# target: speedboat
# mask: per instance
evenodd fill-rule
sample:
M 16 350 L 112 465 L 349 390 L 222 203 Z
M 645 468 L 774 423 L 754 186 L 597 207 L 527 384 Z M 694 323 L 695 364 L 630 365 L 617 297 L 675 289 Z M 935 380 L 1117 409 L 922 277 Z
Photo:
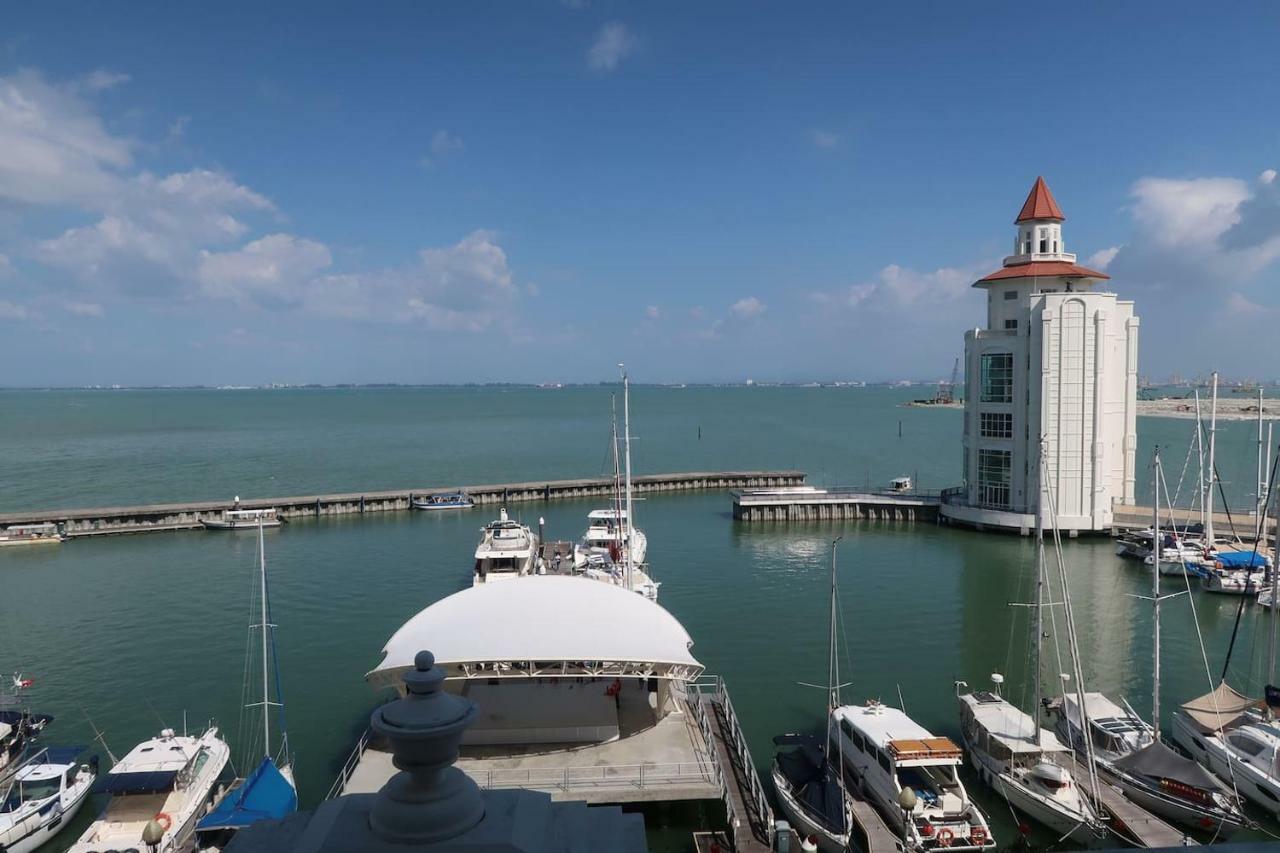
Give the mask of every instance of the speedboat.
M 224 510 L 212 517 L 203 517 L 199 520 L 206 529 L 219 530 L 256 530 L 260 528 L 270 528 L 279 527 L 285 522 L 275 508 Z
M 998 691 L 1003 679 L 997 675 L 992 677 L 996 690 L 961 692 L 964 682 L 957 683 L 962 736 L 971 761 L 982 779 L 1017 811 L 1047 827 L 1061 837 L 1082 844 L 1095 844 L 1106 835 L 1107 827 L 1072 773 L 1073 760 L 1070 752 L 1052 732 L 1041 727 L 1033 717 L 1003 698 Z
M 863 706 L 845 705 L 834 708 L 829 716 L 829 755 L 838 755 L 846 778 L 853 782 L 895 831 L 903 835 L 911 851 L 932 851 L 943 847 L 958 851 L 981 851 L 996 847 L 987 818 L 969 796 L 958 774 L 963 755 L 959 746 L 946 737 L 936 737 L 901 710 L 871 700 Z M 906 787 L 915 792 L 916 803 L 907 821 L 898 798 Z
M 789 734 L 774 737 L 774 744 L 782 748 L 775 755 L 772 770 L 772 780 L 782 810 L 799 836 L 808 840 L 825 853 L 843 853 L 848 849 L 853 825 L 852 804 L 840 781 L 839 768 L 832 765 L 825 753 L 821 737 L 802 734 Z
M 475 504 L 474 500 L 464 492 L 457 492 L 412 496 L 410 501 L 411 509 L 424 511 L 458 509 L 471 509 Z
M 1173 717 L 1172 736 L 1177 745 L 1229 786 L 1274 817 L 1280 817 L 1280 725 L 1268 719 L 1259 701 L 1243 695 L 1223 682 L 1212 692 L 1182 705 Z
M 1122 708 L 1101 693 L 1085 693 L 1085 708 L 1093 755 L 1107 782 L 1118 787 L 1126 797 L 1155 814 L 1190 828 L 1207 831 L 1225 839 L 1247 822 L 1239 798 L 1196 762 L 1174 751 L 1156 738 L 1153 728 L 1129 708 Z M 1083 757 L 1085 749 L 1076 694 L 1068 693 L 1048 704 L 1049 711 L 1057 718 L 1057 735 Z
M 50 839 L 71 822 L 87 798 L 97 776 L 97 759 L 95 755 L 88 763 L 80 764 L 77 759 L 84 751 L 84 747 L 54 747 L 42 749 L 21 764 L 14 776 L 8 792 L 0 791 L 0 849 L 6 853 L 30 853 Z
M 596 509 L 588 513 L 588 526 L 581 539 L 580 560 L 584 564 L 589 556 L 595 554 L 606 554 L 615 562 L 622 563 L 628 556 L 634 566 L 644 564 L 647 553 L 647 536 L 638 528 L 629 529 L 628 517 L 625 509 Z
M 150 853 L 178 853 L 190 841 L 197 822 L 216 795 L 219 779 L 229 760 L 229 749 L 215 727 L 211 726 L 200 736 L 177 735 L 173 729 L 163 729 L 157 737 L 142 742 L 116 763 L 109 772 L 100 778 L 95 790 L 111 795 L 106 808 L 69 849 L 67 853 L 98 853 L 111 850 L 146 850 Z M 160 841 L 152 847 L 142 842 L 144 831 L 153 821 L 163 830 Z
M 60 542 L 65 538 L 60 527 L 56 524 L 51 522 L 42 523 L 11 525 L 0 531 L 0 546 L 32 544 L 54 544 Z
M 505 508 L 501 508 L 498 519 L 482 527 L 482 536 L 474 555 L 475 561 L 472 586 L 534 574 L 537 570 L 538 537 L 525 525 L 510 519 Z

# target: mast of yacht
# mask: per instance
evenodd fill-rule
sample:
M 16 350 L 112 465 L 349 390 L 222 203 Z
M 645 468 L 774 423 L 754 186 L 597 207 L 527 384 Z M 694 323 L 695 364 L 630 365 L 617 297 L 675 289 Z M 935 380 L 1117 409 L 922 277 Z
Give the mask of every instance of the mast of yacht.
M 1266 473 L 1263 460 L 1265 443 L 1264 436 L 1263 409 L 1264 393 L 1260 384 L 1258 391 L 1257 450 L 1257 479 L 1256 518 L 1265 519 L 1267 500 L 1267 485 L 1265 481 Z M 1265 520 L 1262 525 L 1265 527 Z
M 623 407 L 626 515 L 626 538 L 625 567 L 627 588 L 634 592 L 632 545 L 634 524 L 633 513 L 632 480 L 629 421 L 629 378 L 624 365 L 620 363 L 623 386 Z
M 621 464 L 619 456 L 616 402 L 616 395 L 611 394 L 611 411 L 612 459 L 614 471 L 614 498 L 615 522 L 620 532 L 623 528 L 622 521 L 623 499 L 621 477 Z
M 1199 471 L 1199 505 L 1201 529 L 1202 535 L 1207 531 L 1207 520 L 1205 494 L 1205 451 L 1203 433 L 1203 422 L 1200 395 L 1198 387 L 1194 389 L 1195 396 L 1196 430 L 1195 434 Z
M 1268 654 L 1268 675 L 1269 683 L 1274 685 L 1276 677 L 1277 637 L 1277 623 L 1280 619 L 1280 494 L 1276 494 L 1274 502 L 1273 560 L 1271 571 L 1271 617 L 1269 631 Z M 1259 535 L 1265 542 L 1265 507 L 1264 505 L 1262 522 L 1259 528 Z M 1271 482 L 1269 491 L 1279 492 Z
M 1044 543 L 1044 513 L 1045 489 L 1043 473 L 1045 449 L 1042 436 L 1040 458 L 1037 475 L 1040 486 L 1036 509 L 1036 534 L 1037 548 L 1036 601 L 1034 627 L 1035 632 L 1034 653 L 1034 690 L 1031 711 L 1034 720 L 1042 695 L 1042 662 L 1044 630 L 1043 625 L 1043 614 L 1045 602 L 1044 589 L 1046 577 L 1046 569 Z M 1033 729 L 1033 735 L 1038 735 L 1038 723 Z
M 840 685 L 838 667 L 837 642 L 837 579 L 836 564 L 837 547 L 843 536 L 835 538 L 832 543 L 830 603 L 829 624 L 829 663 L 828 686 L 828 714 L 840 705 L 839 694 Z
M 268 758 L 271 754 L 270 740 L 269 664 L 268 613 L 265 556 L 264 526 L 261 515 L 259 515 L 258 534 L 259 548 L 261 631 L 262 682 L 262 698 L 264 737 L 263 751 Z
M 1215 454 L 1216 446 L 1216 422 L 1218 387 L 1218 374 L 1215 370 L 1212 374 L 1212 391 L 1209 436 L 1207 478 L 1205 482 L 1206 494 L 1204 502 L 1206 508 L 1205 537 L 1206 549 L 1214 549 L 1214 487 L 1216 479 Z
M 1152 718 L 1155 740 L 1160 742 L 1160 626 L 1160 563 L 1163 548 L 1160 533 L 1159 495 L 1162 470 L 1159 449 L 1157 445 L 1154 455 L 1153 486 L 1153 528 L 1155 535 L 1153 542 L 1152 566 L 1153 642 L 1154 646 L 1153 661 Z

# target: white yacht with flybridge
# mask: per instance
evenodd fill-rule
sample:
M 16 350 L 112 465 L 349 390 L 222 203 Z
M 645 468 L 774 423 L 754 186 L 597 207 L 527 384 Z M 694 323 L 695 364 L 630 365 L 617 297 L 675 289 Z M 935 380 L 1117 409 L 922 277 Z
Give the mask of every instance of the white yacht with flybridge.
M 482 537 L 474 553 L 473 587 L 535 574 L 538 569 L 538 537 L 528 526 L 510 518 L 505 507 L 500 510 L 499 518 L 482 527 Z

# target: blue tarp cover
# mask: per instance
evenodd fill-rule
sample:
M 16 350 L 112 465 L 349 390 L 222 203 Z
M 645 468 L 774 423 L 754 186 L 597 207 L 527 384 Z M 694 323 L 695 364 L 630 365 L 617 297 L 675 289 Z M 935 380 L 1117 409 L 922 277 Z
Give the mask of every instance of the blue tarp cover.
M 260 820 L 280 818 L 297 810 L 297 792 L 268 756 L 258 766 L 243 784 L 232 790 L 221 802 L 215 810 L 199 821 L 196 831 L 207 831 L 242 828 Z
M 1255 567 L 1260 568 L 1265 565 L 1265 559 L 1262 554 L 1251 551 L 1243 551 L 1239 552 L 1220 552 L 1215 555 L 1215 559 L 1225 568 L 1242 568 Z

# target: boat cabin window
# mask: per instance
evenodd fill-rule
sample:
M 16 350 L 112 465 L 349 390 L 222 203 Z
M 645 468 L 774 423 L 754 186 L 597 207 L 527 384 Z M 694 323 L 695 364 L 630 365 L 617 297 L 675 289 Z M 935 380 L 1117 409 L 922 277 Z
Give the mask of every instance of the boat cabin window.
M 54 776 L 53 778 L 40 780 L 24 781 L 19 783 L 20 793 L 20 799 L 25 801 L 42 800 L 58 794 L 60 789 L 60 777 Z
M 892 773 L 892 765 L 890 760 L 884 752 L 877 750 L 877 758 L 880 765 L 886 773 Z
M 867 746 L 861 733 L 856 730 L 852 730 L 850 733 L 850 738 L 855 748 L 862 752 L 867 752 Z
M 854 739 L 855 732 L 849 720 L 845 719 L 840 719 L 840 726 L 841 730 L 847 738 Z

